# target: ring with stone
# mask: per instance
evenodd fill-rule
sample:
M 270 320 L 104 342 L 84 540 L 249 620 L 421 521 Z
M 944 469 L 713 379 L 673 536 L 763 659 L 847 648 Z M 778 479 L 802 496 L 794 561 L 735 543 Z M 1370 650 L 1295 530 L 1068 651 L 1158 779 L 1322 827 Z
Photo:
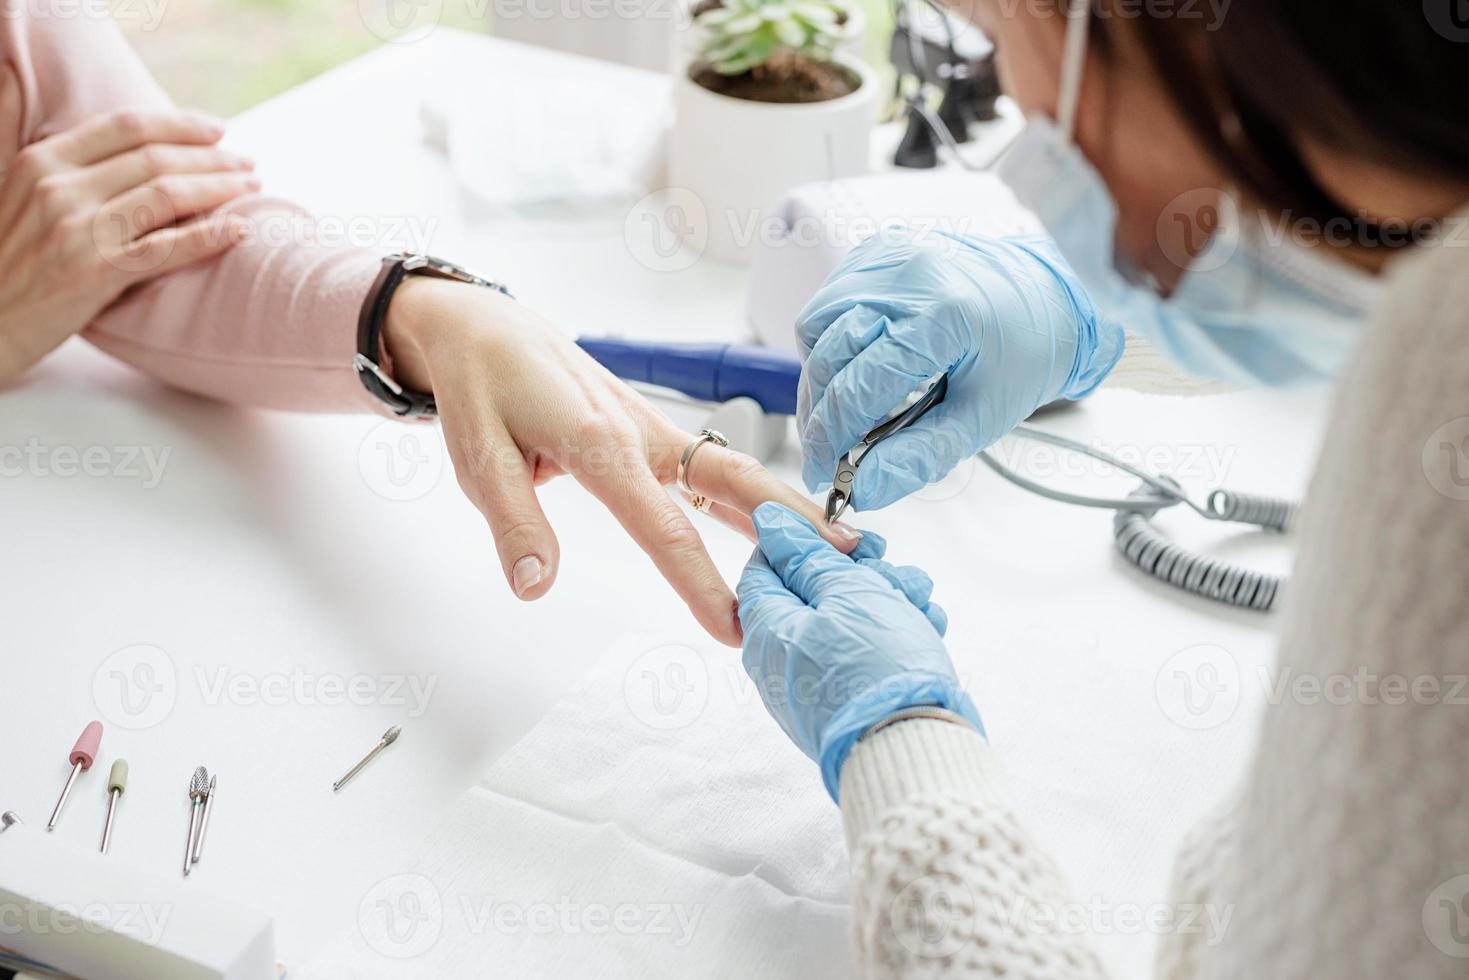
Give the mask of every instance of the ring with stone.
M 725 448 L 729 445 L 728 440 L 720 431 L 704 427 L 682 452 L 677 469 L 677 482 L 681 489 L 689 495 L 690 501 L 696 510 L 707 513 L 712 502 L 703 495 L 694 491 L 688 480 L 689 465 L 696 451 L 706 443 L 713 443 Z

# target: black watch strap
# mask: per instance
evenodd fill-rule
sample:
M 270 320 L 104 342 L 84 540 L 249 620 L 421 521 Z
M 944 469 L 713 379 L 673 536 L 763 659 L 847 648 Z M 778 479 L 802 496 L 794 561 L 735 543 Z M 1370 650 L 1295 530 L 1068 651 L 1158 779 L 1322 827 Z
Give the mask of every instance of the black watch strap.
M 508 296 L 510 292 L 503 285 L 476 275 L 448 261 L 426 255 L 401 253 L 385 257 L 380 271 L 362 305 L 358 325 L 357 352 L 352 363 L 365 388 L 399 415 L 409 418 L 435 416 L 437 412 L 433 395 L 408 388 L 397 383 L 381 365 L 382 351 L 382 332 L 388 310 L 395 292 L 404 279 L 412 275 L 426 275 L 493 289 Z

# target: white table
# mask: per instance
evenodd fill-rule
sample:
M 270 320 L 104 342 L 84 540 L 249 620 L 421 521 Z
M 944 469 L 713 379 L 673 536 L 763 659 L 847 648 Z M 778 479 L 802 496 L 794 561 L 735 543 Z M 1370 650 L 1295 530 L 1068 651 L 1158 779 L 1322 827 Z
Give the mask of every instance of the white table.
M 97 767 L 78 786 L 57 836 L 91 848 L 100 833 L 107 762 L 130 758 L 133 778 L 117 822 L 114 857 L 169 875 L 177 865 L 186 821 L 185 784 L 198 763 L 219 773 L 221 797 L 206 859 L 190 883 L 272 911 L 282 959 L 298 961 L 356 920 L 358 902 L 491 760 L 506 750 L 616 635 L 651 625 L 687 628 L 688 613 L 608 516 L 569 480 L 550 484 L 541 495 L 563 545 L 563 567 L 554 593 L 530 606 L 510 596 L 482 520 L 458 492 L 436 435 L 422 431 L 420 468 L 402 489 L 384 468 L 403 431 L 366 417 L 298 417 L 239 411 L 165 391 L 76 342 L 0 398 L 0 446 L 49 446 L 41 469 L 0 479 L 0 594 L 6 614 L 5 665 L 0 687 L 0 806 L 42 823 L 66 774 L 64 755 L 87 719 L 108 723 Z M 1269 659 L 1269 620 L 1178 595 L 1139 576 L 1113 556 L 1106 517 L 1031 499 L 977 469 L 963 468 L 953 482 L 862 523 L 890 536 L 896 557 L 929 568 L 952 614 L 951 642 L 997 741 L 1028 774 L 1021 795 L 1042 813 L 1064 806 L 1068 772 L 1108 769 L 1111 734 L 1156 713 L 1159 769 L 1113 773 L 1139 795 L 1197 750 L 1211 779 L 1235 775 L 1248 745 L 1249 709 L 1207 732 L 1185 732 L 1160 713 L 1150 684 L 1170 655 L 1199 644 L 1219 644 L 1247 671 Z M 466 99 L 493 97 L 494 80 L 520 68 L 590 73 L 634 99 L 660 100 L 666 84 L 658 77 L 441 30 L 418 44 L 388 46 L 245 114 L 233 127 L 231 143 L 256 155 L 267 186 L 333 218 L 432 219 L 433 239 L 414 243 L 496 274 L 568 331 L 686 338 L 743 337 L 743 272 L 704 261 L 674 275 L 648 270 L 625 245 L 621 220 L 526 218 L 464 209 L 442 157 L 419 140 L 418 93 L 447 85 Z M 1311 401 L 1242 396 L 1175 403 L 1105 392 L 1053 424 L 1114 446 L 1157 447 L 1178 462 L 1194 449 L 1226 453 L 1227 473 L 1191 472 L 1195 489 L 1221 479 L 1238 488 L 1297 493 L 1308 468 L 1319 413 Z M 1093 840 L 1059 831 L 1046 840 L 1063 857 L 1134 869 L 1151 884 L 1164 874 L 1170 839 Z M 161 483 L 127 475 L 62 477 L 66 447 L 104 447 L 109 466 L 120 466 L 133 446 L 168 455 Z M 1136 699 L 1097 699 L 1070 684 L 1075 656 L 1114 666 Z M 330 783 L 392 724 L 404 725 L 404 738 L 340 796 Z M 711 527 L 708 545 L 732 581 L 749 553 L 747 543 Z M 795 483 L 798 461 L 789 445 L 775 469 Z M 1054 738 L 1081 720 L 1094 739 Z M 1017 642 L 1055 655 L 1006 656 Z M 1133 941 L 1115 955 L 1143 958 Z M 115 655 L 140 643 L 160 650 Z

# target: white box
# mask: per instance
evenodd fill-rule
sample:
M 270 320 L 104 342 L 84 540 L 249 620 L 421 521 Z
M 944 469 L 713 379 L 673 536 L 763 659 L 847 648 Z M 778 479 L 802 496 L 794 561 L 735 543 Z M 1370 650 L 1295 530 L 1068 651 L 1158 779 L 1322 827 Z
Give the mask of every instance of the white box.
M 118 859 L 60 843 L 38 828 L 19 823 L 0 832 L 0 945 L 57 969 L 93 980 L 269 980 L 277 977 L 272 920 L 263 913 L 201 892 L 196 886 L 143 871 Z

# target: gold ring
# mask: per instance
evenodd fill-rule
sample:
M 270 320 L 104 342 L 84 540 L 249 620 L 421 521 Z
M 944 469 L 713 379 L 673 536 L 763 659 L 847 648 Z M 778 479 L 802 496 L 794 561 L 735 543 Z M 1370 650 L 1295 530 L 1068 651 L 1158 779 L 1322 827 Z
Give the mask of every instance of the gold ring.
M 694 491 L 688 481 L 688 468 L 695 452 L 708 441 L 727 448 L 729 444 L 728 439 L 719 431 L 704 427 L 682 452 L 677 469 L 677 484 L 692 498 L 696 498 L 693 505 L 698 509 L 707 511 L 708 501 Z M 699 501 L 705 505 L 701 507 Z

